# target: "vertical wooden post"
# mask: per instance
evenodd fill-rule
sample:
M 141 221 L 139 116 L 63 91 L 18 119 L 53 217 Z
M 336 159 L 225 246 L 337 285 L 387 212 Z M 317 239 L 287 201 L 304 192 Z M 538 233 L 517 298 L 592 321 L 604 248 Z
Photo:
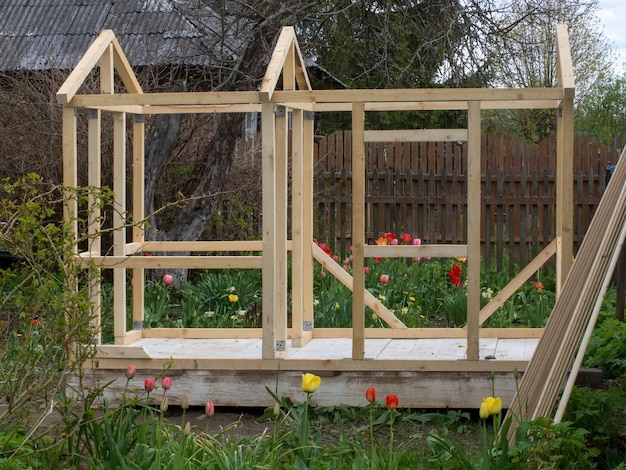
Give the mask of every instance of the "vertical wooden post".
M 274 358 L 287 357 L 287 296 L 288 287 L 287 264 L 287 248 L 288 178 L 288 121 L 287 108 L 283 106 L 275 106 L 276 139 L 274 164 L 275 168 L 275 189 L 276 193 L 275 202 L 275 210 L 276 214 L 275 229 L 276 262 L 273 294 L 276 300 L 274 307 L 275 323 Z
M 275 120 L 273 103 L 262 103 L 262 209 L 263 213 L 262 220 L 263 243 L 262 270 L 263 307 L 262 312 L 262 359 L 274 359 L 274 354 L 276 333 L 275 316 L 275 311 L 278 300 L 274 297 L 276 260 L 276 239 L 277 235 L 276 226 L 276 179 L 275 156 Z
M 470 101 L 468 105 L 468 141 L 467 196 L 467 237 L 468 241 L 467 272 L 467 360 L 479 360 L 479 354 L 480 270 L 480 238 L 481 192 L 481 117 L 480 102 Z
M 101 179 L 101 114 L 100 110 L 89 109 L 88 132 L 88 185 L 94 188 L 100 188 L 102 184 Z M 90 195 L 88 204 L 89 208 L 88 219 L 89 251 L 97 256 L 101 256 L 101 237 L 100 233 L 101 229 L 101 217 L 100 202 L 92 195 Z M 90 296 L 92 307 L 92 320 L 91 324 L 93 329 L 96 332 L 95 341 L 98 345 L 101 341 L 101 333 L 100 329 L 101 325 L 101 283 L 99 279 L 99 275 L 95 275 L 90 280 Z
M 303 187 L 303 168 L 304 164 L 303 151 L 303 111 L 295 108 L 292 112 L 292 143 L 291 147 L 292 173 L 291 183 L 292 187 L 292 214 L 291 218 L 292 224 L 292 263 L 291 276 L 292 282 L 291 301 L 292 323 L 292 344 L 297 347 L 301 347 L 303 332 L 303 292 L 304 288 L 303 281 L 303 259 L 304 255 L 303 230 L 305 215 L 303 211 L 304 200 Z
M 352 337 L 352 360 L 362 360 L 365 356 L 365 330 L 365 284 L 364 261 L 365 229 L 365 177 L 364 112 L 364 103 L 355 101 L 352 105 L 352 143 L 353 163 L 352 212 L 353 278 Z
M 73 188 L 77 187 L 77 129 L 76 108 L 67 105 L 63 107 L 62 120 L 62 138 L 63 160 L 63 183 L 66 188 Z M 76 218 L 77 212 L 77 202 L 75 197 L 66 201 L 64 208 L 64 218 L 71 225 L 75 240 L 77 238 L 78 226 Z M 73 252 L 77 254 L 77 246 L 75 243 L 73 247 Z
M 115 196 L 112 219 L 114 231 L 113 236 L 113 255 L 118 256 L 124 255 L 126 239 L 125 217 L 126 205 L 125 201 L 126 197 L 126 113 L 116 111 L 113 115 L 113 132 L 114 138 L 113 161 L 113 188 Z M 114 330 L 115 344 L 125 344 L 126 324 L 126 268 L 113 268 L 114 312 Z
M 133 122 L 133 141 L 132 194 L 133 214 L 132 242 L 141 243 L 144 241 L 144 229 L 143 225 L 138 225 L 145 217 L 145 169 L 144 165 L 145 161 L 145 122 L 144 115 L 135 115 Z M 143 268 L 134 268 L 132 272 L 133 281 L 132 300 L 133 329 L 138 330 L 143 330 L 144 310 L 144 297 L 145 277 Z
M 559 85 L 564 89 L 564 97 L 557 111 L 557 144 L 556 225 L 557 253 L 556 292 L 558 298 L 573 261 L 573 223 L 574 201 L 573 165 L 574 155 L 574 107 L 573 103 L 575 90 L 573 69 L 566 25 L 559 24 L 557 28 L 557 70 Z
M 292 346 L 301 347 L 312 339 L 314 315 L 313 302 L 313 260 L 311 248 L 313 243 L 313 136 L 314 117 L 312 112 L 301 112 L 294 109 L 292 121 L 292 183 L 294 193 L 292 199 L 293 210 L 292 221 L 293 228 L 292 253 L 292 317 L 293 327 Z M 301 254 L 297 255 L 297 250 L 301 250 Z M 300 307 L 296 309 L 296 301 Z M 299 229 L 295 229 L 298 223 Z

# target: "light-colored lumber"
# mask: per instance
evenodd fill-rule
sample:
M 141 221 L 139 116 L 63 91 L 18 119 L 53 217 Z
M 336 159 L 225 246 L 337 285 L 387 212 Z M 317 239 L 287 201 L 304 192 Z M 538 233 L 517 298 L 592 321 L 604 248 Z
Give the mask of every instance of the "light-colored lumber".
M 124 247 L 124 255 L 133 255 L 140 254 L 143 248 L 143 244 L 142 241 L 137 241 L 135 242 L 126 243 Z M 141 238 L 141 235 L 137 235 L 135 231 L 141 232 L 140 227 L 133 226 L 133 239 L 137 237 Z M 136 214 L 134 211 L 133 216 Z M 133 195 L 134 198 L 134 192 Z
M 291 223 L 292 252 L 291 277 L 292 287 L 291 296 L 292 328 L 295 332 L 297 347 L 301 346 L 301 340 L 303 333 L 304 290 L 311 288 L 304 285 L 304 256 L 310 257 L 310 251 L 304 252 L 304 220 L 306 215 L 303 208 L 304 204 L 303 184 L 304 176 L 303 137 L 303 112 L 295 109 L 292 113 L 292 147 L 291 156 L 292 175 L 291 182 L 292 200 Z
M 122 80 L 123 83 L 129 93 L 138 94 L 143 93 L 140 84 L 133 71 L 132 67 L 122 49 L 116 37 L 113 37 L 111 43 L 113 49 L 114 59 L 114 64 L 118 74 Z
M 145 216 L 145 204 L 144 200 L 145 190 L 145 123 L 143 115 L 135 115 L 133 121 L 132 189 L 132 243 L 127 243 L 124 247 L 124 253 L 129 254 L 129 249 L 136 249 L 135 253 L 140 251 L 144 238 L 144 226 L 142 222 Z M 132 299 L 132 316 L 134 328 L 143 328 L 145 296 L 145 274 L 143 269 L 135 268 L 131 274 L 133 282 Z
M 488 89 L 473 88 L 469 89 L 453 88 L 439 88 L 435 89 L 381 89 L 371 90 L 367 89 L 317 90 L 308 91 L 304 90 L 288 91 L 276 90 L 272 96 L 272 101 L 288 103 L 290 102 L 341 103 L 361 102 L 365 103 L 384 102 L 403 102 L 412 101 L 416 102 L 443 101 L 491 101 L 560 100 L 564 98 L 564 91 L 559 88 L 508 88 Z
M 413 129 L 411 130 L 368 130 L 364 132 L 364 138 L 365 142 L 430 142 L 453 141 L 467 141 L 467 129 Z
M 589 323 L 593 307 L 602 291 L 602 285 L 609 273 L 610 260 L 620 243 L 620 239 L 626 219 L 626 152 L 623 152 L 589 227 L 574 263 L 563 286 L 563 290 L 555 305 L 542 338 L 529 365 L 527 373 L 520 384 L 519 396 L 514 399 L 511 408 L 516 411 L 519 419 L 550 415 L 566 376 L 571 367 L 576 349 L 580 343 L 585 326 Z M 510 441 L 514 440 L 516 421 L 507 435 Z
M 247 252 L 262 251 L 263 247 L 263 240 L 246 240 L 224 241 L 198 241 L 143 241 L 142 248 L 144 252 L 161 252 L 165 251 L 176 252 L 213 252 L 217 251 L 242 252 Z
M 111 42 L 103 52 L 100 58 L 100 92 L 103 94 L 112 94 L 115 92 L 114 85 L 114 64 L 113 47 Z
M 90 110 L 88 124 L 88 185 L 94 187 L 100 187 L 102 183 L 101 178 L 101 113 L 96 110 Z M 100 201 L 96 200 L 91 193 L 88 198 L 88 205 L 89 209 L 88 218 L 89 250 L 97 256 L 101 255 L 101 238 L 99 234 L 101 229 L 101 218 Z M 90 283 L 90 291 L 92 323 L 91 323 L 92 331 L 96 332 L 94 340 L 98 345 L 101 341 L 101 306 L 102 302 L 101 289 L 100 272 L 96 271 Z
M 114 37 L 113 31 L 109 30 L 103 30 L 94 41 L 57 92 L 57 103 L 64 105 L 69 103 L 83 83 L 86 78 L 101 58 L 102 54 L 106 51 Z
M 192 93 L 184 92 L 174 92 L 131 94 L 117 94 L 108 96 L 96 94 L 86 94 L 76 95 L 70 100 L 69 104 L 78 107 L 123 106 L 133 105 L 138 106 L 172 106 L 179 105 L 183 106 L 194 105 L 226 105 L 258 103 L 258 91 L 234 91 L 228 92 L 225 91 L 221 92 L 196 92 Z
M 283 27 L 275 46 L 259 90 L 259 98 L 261 102 L 268 102 L 272 97 L 284 65 L 294 41 L 296 39 L 294 27 Z
M 287 243 L 288 193 L 288 120 L 287 111 L 284 107 L 276 108 L 275 127 L 275 136 L 276 142 L 274 147 L 275 151 L 274 159 L 275 183 L 274 189 L 275 193 L 275 225 L 275 257 L 273 291 L 272 295 L 275 299 L 273 315 L 275 324 L 274 357 L 287 357 L 287 308 L 288 294 L 287 289 L 288 285 L 287 262 Z
M 334 276 L 345 286 L 353 292 L 354 299 L 354 292 L 358 292 L 354 283 L 354 278 L 337 263 L 318 246 L 314 243 L 312 246 L 313 252 L 313 256 L 328 272 Z M 384 321 L 393 328 L 406 328 L 406 326 L 383 304 L 367 290 L 363 284 L 364 305 L 370 308 Z M 353 268 L 355 275 L 359 271 L 364 271 L 364 269 L 358 270 L 354 262 L 354 242 L 353 245 Z
M 481 115 L 480 102 L 473 101 L 468 103 L 468 153 L 467 176 L 467 252 L 467 325 L 467 359 L 474 361 L 479 359 L 479 335 L 480 286 L 480 274 L 481 210 Z
M 213 114 L 226 113 L 238 113 L 261 112 L 262 104 L 252 103 L 238 104 L 217 104 L 195 105 L 176 105 L 162 106 L 158 105 L 146 106 L 142 106 L 138 107 L 140 113 L 153 115 L 164 114 L 204 114 L 209 113 Z M 115 110 L 114 106 L 109 107 L 98 107 L 101 109 L 108 109 Z
M 267 359 L 273 359 L 275 351 L 276 327 L 274 313 L 278 299 L 275 298 L 274 285 L 276 278 L 275 270 L 278 259 L 276 238 L 277 234 L 276 209 L 276 179 L 275 156 L 276 152 L 274 104 L 270 103 L 264 103 L 262 111 L 262 179 L 263 183 L 262 192 L 262 208 L 263 212 L 262 225 L 263 250 L 262 267 L 263 298 L 262 303 L 263 347 L 262 358 Z
M 155 269 L 176 268 L 199 269 L 260 269 L 263 265 L 263 257 L 257 256 L 125 256 L 121 255 L 105 256 L 93 256 L 83 254 L 79 259 L 85 267 L 90 266 L 92 262 L 94 266 L 100 268 L 126 268 Z
M 467 101 L 389 101 L 387 102 L 368 102 L 364 104 L 366 111 L 407 111 L 424 110 L 428 111 L 441 110 L 467 110 Z M 555 109 L 559 107 L 561 102 L 560 99 L 548 99 L 544 100 L 517 100 L 493 101 L 485 100 L 481 101 L 481 109 L 487 110 L 496 109 Z M 351 107 L 351 103 L 347 102 L 316 102 L 307 104 L 312 107 L 311 111 L 322 112 L 327 112 L 350 111 Z M 295 103 L 291 101 L 284 103 L 291 106 L 304 107 L 305 103 Z
M 516 291 L 556 253 L 556 239 L 554 239 L 528 264 L 497 294 L 480 310 L 479 323 L 481 325 L 507 301 Z
M 364 253 L 365 257 L 370 258 L 376 257 L 383 258 L 411 258 L 416 257 L 449 258 L 463 258 L 468 256 L 468 252 L 467 245 L 462 245 L 435 244 L 431 245 L 421 245 L 417 246 L 411 245 L 364 245 Z
M 617 248 L 612 254 L 610 258 L 610 263 L 607 269 L 607 274 L 612 273 L 605 276 L 598 296 L 592 311 L 574 361 L 565 384 L 554 419 L 556 423 L 561 422 L 573 389 L 575 385 L 578 373 L 582 365 L 586 351 L 603 304 L 607 289 L 612 284 L 614 271 L 623 248 L 626 237 L 626 224 L 624 224 L 618 238 Z
M 559 81 L 559 85 L 563 87 L 566 91 L 566 96 L 570 99 L 574 99 L 574 91 L 575 83 L 573 66 L 567 28 L 566 24 L 558 24 L 556 27 L 557 38 L 556 36 L 557 54 L 557 70 Z
M 364 265 L 365 227 L 365 158 L 364 131 L 365 114 L 363 102 L 354 102 L 352 106 L 352 160 L 353 168 L 352 195 L 352 220 L 353 270 L 354 274 L 353 278 L 352 325 L 352 352 L 351 356 L 353 360 L 361 360 L 365 358 L 364 332 L 365 324 L 365 291 L 366 293 Z
M 126 113 L 114 113 L 113 120 L 114 149 L 113 154 L 113 183 L 114 197 L 112 221 L 114 230 L 113 235 L 113 255 L 123 257 L 126 240 L 125 218 L 126 206 Z M 113 291 L 114 295 L 113 302 L 114 336 L 116 344 L 124 344 L 124 338 L 126 331 L 126 269 L 118 267 L 113 270 Z
M 77 146 L 77 128 L 76 109 L 69 106 L 64 106 L 62 113 L 62 141 L 63 163 L 63 184 L 66 189 L 72 188 L 76 188 L 78 183 L 77 170 L 77 157 L 78 153 Z M 76 198 L 66 191 L 67 200 L 63 207 L 64 218 L 70 225 L 73 234 L 76 237 L 78 233 L 77 212 L 78 210 Z M 77 246 L 73 246 L 72 251 L 77 254 Z

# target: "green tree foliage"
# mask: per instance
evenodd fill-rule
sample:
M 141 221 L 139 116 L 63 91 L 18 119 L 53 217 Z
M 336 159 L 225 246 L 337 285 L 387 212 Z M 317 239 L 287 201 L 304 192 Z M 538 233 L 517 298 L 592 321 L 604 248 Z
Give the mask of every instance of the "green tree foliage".
M 597 86 L 592 90 L 580 101 L 575 118 L 576 130 L 586 133 L 592 137 L 607 145 L 611 145 L 614 137 L 619 136 L 618 146 L 623 147 L 626 143 L 626 77 L 622 76 L 621 78 L 607 77 L 599 80 Z

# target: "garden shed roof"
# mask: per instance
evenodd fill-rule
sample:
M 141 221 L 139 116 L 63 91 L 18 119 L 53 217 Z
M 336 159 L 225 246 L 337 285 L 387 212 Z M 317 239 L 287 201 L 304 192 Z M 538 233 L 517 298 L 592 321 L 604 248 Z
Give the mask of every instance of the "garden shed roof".
M 203 1 L 201 5 L 191 0 L 5 0 L 0 4 L 0 71 L 60 69 L 71 70 L 103 29 L 114 30 L 130 61 L 135 66 L 171 65 L 210 66 L 215 62 L 215 54 L 236 56 L 238 30 L 235 23 L 228 25 L 227 41 L 221 40 L 223 24 L 214 10 Z

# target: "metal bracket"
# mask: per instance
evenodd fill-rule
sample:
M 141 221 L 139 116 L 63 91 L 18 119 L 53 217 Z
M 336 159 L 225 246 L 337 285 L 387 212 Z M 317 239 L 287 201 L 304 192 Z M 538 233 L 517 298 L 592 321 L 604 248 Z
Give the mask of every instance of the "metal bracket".
M 314 120 L 314 112 L 310 111 L 304 111 L 303 116 L 304 120 Z
M 303 321 L 303 331 L 312 331 L 312 321 Z
M 145 123 L 145 116 L 142 114 L 135 114 L 133 118 L 135 123 Z
M 133 321 L 133 330 L 142 330 L 143 328 L 143 321 L 141 320 L 137 321 Z
M 276 340 L 275 343 L 275 351 L 285 351 L 286 349 L 286 345 L 284 340 Z
M 88 114 L 88 118 L 91 119 L 97 119 L 99 116 L 100 115 L 99 110 L 95 109 L 89 109 Z
M 286 107 L 281 105 L 277 105 L 275 108 L 275 115 L 278 117 L 284 117 L 286 114 Z

